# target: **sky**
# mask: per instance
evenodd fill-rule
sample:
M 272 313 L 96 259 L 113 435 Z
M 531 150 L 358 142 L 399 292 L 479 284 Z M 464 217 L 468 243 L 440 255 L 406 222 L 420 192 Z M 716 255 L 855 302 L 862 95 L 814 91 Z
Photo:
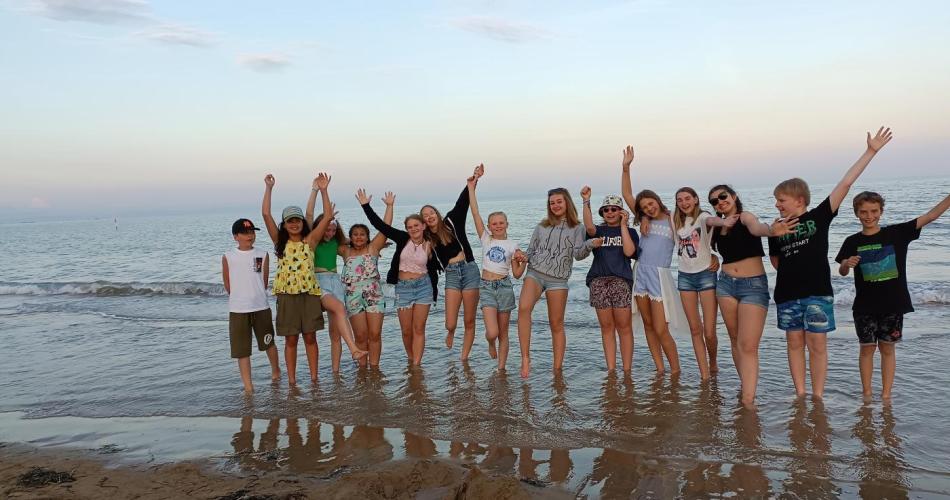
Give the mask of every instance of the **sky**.
M 661 190 L 690 184 L 701 191 L 718 182 L 757 188 L 797 175 L 815 183 L 834 182 L 864 150 L 865 132 L 887 124 L 896 136 L 869 168 L 866 179 L 947 176 L 950 141 L 950 1 L 808 1 L 572 1 L 466 0 L 371 2 L 196 0 L 0 0 L 0 213 L 9 219 L 222 210 L 261 198 L 265 173 L 276 175 L 275 202 L 303 202 L 316 171 L 332 173 L 331 195 L 350 205 L 358 185 L 378 194 L 390 188 L 403 200 L 451 200 L 478 162 L 487 165 L 479 196 L 490 198 L 541 197 L 549 187 L 592 185 L 596 194 L 617 191 L 622 146 L 635 146 L 634 186 Z

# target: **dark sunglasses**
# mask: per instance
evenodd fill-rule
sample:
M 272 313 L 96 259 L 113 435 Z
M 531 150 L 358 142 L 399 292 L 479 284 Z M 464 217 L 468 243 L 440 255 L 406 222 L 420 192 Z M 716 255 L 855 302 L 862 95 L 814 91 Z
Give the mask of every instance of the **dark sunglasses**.
M 711 205 L 717 205 L 720 201 L 724 201 L 728 199 L 729 195 L 727 192 L 721 192 L 718 196 L 714 197 L 710 197 L 710 199 L 708 200 Z
M 606 213 L 610 213 L 617 212 L 621 211 L 621 208 L 613 206 L 609 206 L 601 209 L 602 212 Z

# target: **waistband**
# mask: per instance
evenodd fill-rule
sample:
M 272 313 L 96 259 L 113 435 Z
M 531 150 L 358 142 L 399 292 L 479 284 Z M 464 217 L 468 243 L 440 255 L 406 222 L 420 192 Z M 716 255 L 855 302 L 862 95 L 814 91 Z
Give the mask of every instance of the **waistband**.
M 480 285 L 489 288 L 496 288 L 500 286 L 512 286 L 510 277 L 506 277 L 496 280 L 487 280 L 483 278 L 480 278 Z
M 728 275 L 725 271 L 721 271 L 719 275 L 719 280 L 729 280 L 734 282 L 753 281 L 758 281 L 763 280 L 767 281 L 767 275 L 763 274 L 749 277 L 735 277 Z
M 422 276 L 418 278 L 406 280 L 407 279 L 402 279 L 398 280 L 397 284 L 410 285 L 415 285 L 424 281 L 429 282 L 430 280 L 429 276 L 425 275 L 427 276 Z

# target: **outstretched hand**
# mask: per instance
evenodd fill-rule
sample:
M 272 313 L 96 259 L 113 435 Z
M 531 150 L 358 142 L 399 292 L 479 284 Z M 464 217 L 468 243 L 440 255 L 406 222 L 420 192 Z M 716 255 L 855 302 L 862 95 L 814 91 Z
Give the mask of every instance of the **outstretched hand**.
M 628 145 L 623 151 L 623 156 L 622 164 L 625 169 L 630 167 L 634 159 L 634 150 L 632 146 Z
M 882 125 L 872 139 L 870 132 L 867 132 L 867 147 L 875 152 L 877 152 L 893 138 L 892 133 L 890 128 L 885 128 Z
M 366 194 L 365 188 L 359 188 L 355 196 L 358 201 L 360 205 L 365 205 L 371 203 L 372 196 Z M 387 193 L 390 194 L 392 193 Z
M 264 179 L 265 185 L 268 187 L 273 187 L 275 183 L 275 179 L 273 175 L 271 174 L 267 174 Z
M 388 206 L 390 206 L 394 205 L 395 201 L 395 196 L 392 191 L 387 191 L 384 195 L 383 199 L 384 203 Z
M 777 218 L 770 227 L 769 237 L 779 237 L 793 232 L 797 227 L 799 223 L 797 217 L 785 219 Z
M 589 201 L 591 197 L 591 188 L 586 185 L 581 188 L 580 192 L 581 196 L 584 201 Z
M 314 181 L 315 187 L 321 190 L 326 190 L 330 182 L 331 178 L 329 175 L 324 172 L 321 172 Z
M 479 165 L 475 167 L 473 174 L 476 178 L 477 179 L 484 175 L 484 165 L 485 164 L 481 163 Z
M 331 221 L 337 219 L 339 213 L 336 209 L 336 207 L 335 203 L 331 202 L 330 207 L 331 205 L 330 213 L 330 217 Z

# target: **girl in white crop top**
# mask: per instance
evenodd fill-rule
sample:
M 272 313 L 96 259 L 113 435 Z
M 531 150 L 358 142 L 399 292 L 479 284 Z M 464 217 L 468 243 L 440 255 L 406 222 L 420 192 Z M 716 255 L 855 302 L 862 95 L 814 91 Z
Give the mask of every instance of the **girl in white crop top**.
M 483 316 L 490 357 L 498 359 L 498 369 L 504 369 L 509 351 L 508 329 L 511 311 L 515 308 L 515 299 L 509 273 L 513 272 L 515 278 L 520 278 L 524 273 L 527 266 L 527 256 L 519 249 L 516 241 L 507 239 L 508 220 L 504 212 L 494 212 L 488 215 L 488 228 L 486 228 L 479 212 L 475 191 L 476 178 L 468 184 L 470 207 L 473 221 L 482 246 L 482 265 L 480 293 Z

